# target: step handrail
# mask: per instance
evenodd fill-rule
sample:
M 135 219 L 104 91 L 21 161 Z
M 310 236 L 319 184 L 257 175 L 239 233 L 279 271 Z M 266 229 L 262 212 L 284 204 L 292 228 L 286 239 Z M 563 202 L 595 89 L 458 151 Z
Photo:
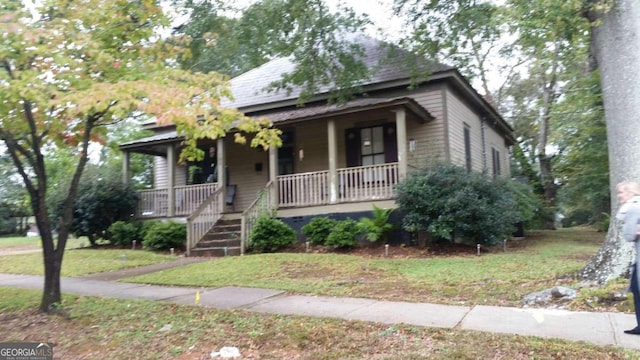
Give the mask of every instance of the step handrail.
M 261 191 L 258 192 L 256 198 L 242 214 L 241 219 L 241 255 L 244 255 L 245 251 L 250 245 L 250 235 L 257 219 L 261 216 L 269 212 L 273 211 L 273 212 L 277 211 L 277 204 L 272 197 L 272 188 L 274 184 L 273 180 L 270 180 Z
M 191 249 L 194 247 L 215 224 L 222 216 L 222 212 L 221 205 L 223 202 L 222 196 L 223 192 L 223 187 L 218 187 L 187 219 L 187 232 L 186 255 L 190 256 Z

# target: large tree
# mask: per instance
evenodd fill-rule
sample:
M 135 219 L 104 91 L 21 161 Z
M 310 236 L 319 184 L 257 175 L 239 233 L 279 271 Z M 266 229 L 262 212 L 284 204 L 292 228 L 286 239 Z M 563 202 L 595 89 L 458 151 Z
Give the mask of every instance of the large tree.
M 307 101 L 321 89 L 331 91 L 330 100 L 340 102 L 350 99 L 370 73 L 362 58 L 363 48 L 351 40 L 353 34 L 361 33 L 370 22 L 367 16 L 356 13 L 342 1 L 337 1 L 337 11 L 331 9 L 326 0 L 265 0 L 253 1 L 245 8 L 239 9 L 237 18 L 229 19 L 226 15 L 230 9 L 222 2 L 183 0 L 174 0 L 190 9 L 190 16 L 187 22 L 176 29 L 178 33 L 192 36 L 190 56 L 181 59 L 184 66 L 202 71 L 214 71 L 235 75 L 251 69 L 277 57 L 289 57 L 295 65 L 294 69 L 273 82 L 271 88 L 287 91 L 294 87 L 301 87 L 300 103 Z
M 268 146 L 277 144 L 276 132 L 265 122 L 254 122 L 235 111 L 220 107 L 220 98 L 229 95 L 225 87 L 225 78 L 217 73 L 192 73 L 178 69 L 176 64 L 183 44 L 188 44 L 188 38 L 164 39 L 157 36 L 158 30 L 169 24 L 158 3 L 152 0 L 128 1 L 81 0 L 77 1 L 55 0 L 41 2 L 42 6 L 35 11 L 25 13 L 22 0 L 0 2 L 0 32 L 2 39 L 0 50 L 0 136 L 30 196 L 30 203 L 40 233 L 44 258 L 44 291 L 39 310 L 49 312 L 61 302 L 60 273 L 64 251 L 69 234 L 79 181 L 88 160 L 89 145 L 94 142 L 104 142 L 106 125 L 119 122 L 131 115 L 141 112 L 154 116 L 161 122 L 175 122 L 179 131 L 186 133 L 188 148 L 192 148 L 197 137 L 221 137 L 237 121 L 244 132 L 258 132 L 251 142 Z M 75 153 L 72 173 L 62 214 L 56 224 L 50 220 L 46 199 L 49 175 L 44 158 L 57 149 L 65 149 Z M 53 228 L 57 228 L 57 240 L 53 234 Z
M 610 172 L 610 191 L 612 195 L 612 209 L 617 209 L 616 185 L 623 181 L 640 181 L 640 126 L 638 126 L 638 109 L 640 105 L 640 67 L 640 24 L 640 0 L 618 0 L 607 2 L 592 0 L 587 2 L 589 10 L 586 14 L 593 24 L 592 39 L 592 48 L 601 80 L 607 132 Z M 613 217 L 605 242 L 599 251 L 580 273 L 586 279 L 601 283 L 617 278 L 626 273 L 634 255 L 632 243 L 624 242 L 620 232 L 620 222 Z
M 503 112 L 504 116 L 512 120 L 521 150 L 530 156 L 520 156 L 518 160 L 534 162 L 538 170 L 537 174 L 527 173 L 530 182 L 541 184 L 540 190 L 548 211 L 546 227 L 554 228 L 553 215 L 555 211 L 556 193 L 555 175 L 552 166 L 553 154 L 548 153 L 549 140 L 554 108 L 562 98 L 564 86 L 577 73 L 568 70 L 581 67 L 575 63 L 581 60 L 586 64 L 586 55 L 581 59 L 574 53 L 580 53 L 586 21 L 574 15 L 576 3 L 564 1 L 541 1 L 537 4 L 516 0 L 500 5 L 487 1 L 469 0 L 433 1 L 408 0 L 395 0 L 396 12 L 405 15 L 410 31 L 405 42 L 423 55 L 456 65 L 468 78 L 476 79 L 488 100 Z M 501 81 L 496 81 L 494 74 L 499 71 L 502 77 Z M 531 164 L 520 164 L 523 169 Z

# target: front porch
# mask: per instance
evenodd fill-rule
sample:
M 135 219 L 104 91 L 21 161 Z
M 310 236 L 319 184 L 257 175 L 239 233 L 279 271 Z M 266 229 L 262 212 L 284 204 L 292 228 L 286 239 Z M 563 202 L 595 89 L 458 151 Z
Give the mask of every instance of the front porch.
M 297 208 L 314 206 L 390 199 L 394 198 L 394 188 L 400 179 L 398 163 L 353 167 L 336 169 L 336 181 L 332 181 L 329 170 L 277 176 L 276 180 L 269 190 L 277 201 L 270 205 L 278 209 Z M 185 218 L 191 215 L 213 194 L 220 188 L 219 182 L 195 185 L 177 186 L 172 189 L 155 189 L 139 191 L 139 198 L 136 217 L 140 219 L 148 219 L 174 217 Z M 238 211 L 230 207 L 225 195 L 225 199 L 220 205 L 222 209 L 220 213 L 238 213 L 247 209 L 242 209 Z M 337 194 L 333 200 L 329 194 Z
M 281 130 L 282 147 L 271 146 L 267 151 L 235 143 L 231 137 L 202 141 L 197 145 L 205 152 L 202 161 L 184 163 L 177 161 L 181 138 L 172 128 L 158 128 L 157 135 L 120 146 L 125 153 L 123 165 L 124 182 L 129 180 L 129 153 L 136 152 L 155 156 L 154 190 L 140 191 L 140 202 L 136 216 L 141 219 L 164 218 L 186 218 L 188 225 L 187 254 L 221 219 L 242 219 L 242 251 L 246 246 L 255 220 L 266 211 L 281 213 L 285 211 L 292 216 L 313 209 L 319 215 L 333 212 L 332 208 L 345 207 L 340 204 L 351 204 L 371 208 L 371 203 L 393 200 L 395 193 L 395 186 L 407 176 L 410 159 L 415 161 L 416 143 L 427 144 L 417 139 L 417 127 L 433 118 L 410 98 L 392 99 L 361 99 L 347 106 L 318 106 L 268 114 Z
M 254 202 L 240 213 L 241 224 L 239 236 L 240 240 L 239 253 L 243 254 L 249 244 L 249 236 L 256 221 L 263 213 L 279 210 L 294 212 L 299 209 L 336 205 L 340 204 L 388 200 L 394 197 L 394 189 L 400 178 L 398 163 L 336 169 L 336 176 L 331 176 L 331 171 L 324 171 L 278 176 L 275 182 L 270 180 L 255 197 Z M 148 219 L 174 217 L 187 217 L 187 240 L 186 245 L 187 255 L 191 255 L 198 245 L 226 215 L 237 218 L 238 212 L 232 208 L 225 188 L 218 183 L 182 186 L 171 189 L 140 190 L 136 217 L 140 219 Z M 225 246 L 224 253 L 228 253 Z

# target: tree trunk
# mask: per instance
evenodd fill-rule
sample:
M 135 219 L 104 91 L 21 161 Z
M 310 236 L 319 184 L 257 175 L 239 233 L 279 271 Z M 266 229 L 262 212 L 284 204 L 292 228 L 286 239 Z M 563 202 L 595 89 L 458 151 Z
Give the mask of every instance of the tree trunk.
M 50 222 L 48 218 L 46 205 L 43 196 L 37 196 L 34 200 L 34 212 L 36 219 L 38 229 L 40 234 L 43 251 L 44 267 L 44 286 L 42 298 L 39 310 L 43 312 L 50 312 L 55 306 L 61 302 L 60 271 L 61 273 L 61 260 L 57 256 Z
M 545 225 L 545 229 L 552 230 L 556 230 L 555 222 L 556 200 L 556 196 L 557 190 L 553 175 L 551 162 L 552 158 L 543 153 L 538 156 L 540 167 L 540 176 L 543 188 L 545 211 L 543 216 Z
M 638 109 L 640 109 L 640 24 L 640 0 L 616 0 L 612 9 L 603 14 L 592 13 L 588 14 L 590 20 L 601 19 L 601 23 L 593 29 L 592 40 L 592 50 L 600 72 L 605 112 L 610 169 L 610 187 L 612 202 L 612 210 L 614 214 L 618 207 L 616 193 L 616 185 L 623 181 L 640 181 L 640 127 L 638 123 Z M 604 243 L 600 250 L 580 273 L 584 279 L 601 284 L 624 275 L 633 259 L 633 250 L 631 244 L 624 241 L 620 232 L 620 222 L 613 217 Z

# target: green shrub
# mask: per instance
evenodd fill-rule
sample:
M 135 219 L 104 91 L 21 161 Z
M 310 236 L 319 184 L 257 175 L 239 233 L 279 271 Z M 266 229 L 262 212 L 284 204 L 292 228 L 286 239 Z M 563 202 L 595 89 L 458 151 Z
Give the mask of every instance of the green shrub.
M 121 246 L 127 246 L 131 244 L 134 239 L 139 243 L 141 239 L 141 225 L 136 222 L 116 221 L 108 227 L 109 239 L 110 243 L 114 245 Z
M 352 219 L 348 218 L 337 222 L 334 228 L 327 237 L 325 244 L 327 246 L 336 249 L 347 249 L 355 247 L 358 242 L 358 236 L 361 231 L 356 221 Z
M 315 245 L 325 245 L 327 239 L 331 231 L 333 230 L 337 223 L 337 220 L 331 219 L 327 217 L 315 217 L 307 224 L 302 227 L 301 231 L 304 236 L 309 239 L 310 242 Z
M 104 175 L 90 172 L 83 176 L 78 188 L 78 194 L 73 204 L 73 216 L 71 231 L 76 237 L 87 236 L 91 245 L 96 245 L 97 240 L 108 238 L 108 227 L 116 221 L 128 221 L 133 217 L 138 200 L 138 196 L 133 187 L 123 184 L 121 178 L 115 174 Z M 50 217 L 55 224 L 58 218 L 62 217 L 63 206 L 66 199 L 67 191 L 66 187 L 62 186 L 51 193 L 48 200 L 52 210 Z
M 145 226 L 147 232 L 144 234 L 143 243 L 144 247 L 154 250 L 166 250 L 172 248 L 183 248 L 186 240 L 186 225 L 174 222 L 163 222 L 157 221 Z
M 400 211 L 406 214 L 403 220 L 403 229 L 412 232 L 426 232 L 437 238 L 453 241 L 458 240 L 469 243 L 492 244 L 498 243 L 513 232 L 515 224 L 523 218 L 506 180 L 500 178 L 494 179 L 476 172 L 468 172 L 464 169 L 453 165 L 439 165 L 408 178 L 397 187 L 397 201 Z
M 373 208 L 373 217 L 371 218 L 364 217 L 359 220 L 358 225 L 361 231 L 364 235 L 366 239 L 372 242 L 386 242 L 388 233 L 396 227 L 389 223 L 389 218 L 394 209 L 381 209 L 374 205 Z
M 250 247 L 253 251 L 260 252 L 275 252 L 284 247 L 294 244 L 296 240 L 296 235 L 295 231 L 281 220 L 267 216 L 262 216 L 258 218 L 250 236 L 251 243 Z

